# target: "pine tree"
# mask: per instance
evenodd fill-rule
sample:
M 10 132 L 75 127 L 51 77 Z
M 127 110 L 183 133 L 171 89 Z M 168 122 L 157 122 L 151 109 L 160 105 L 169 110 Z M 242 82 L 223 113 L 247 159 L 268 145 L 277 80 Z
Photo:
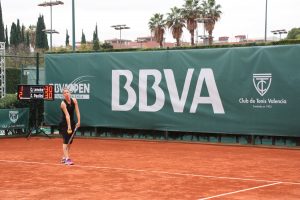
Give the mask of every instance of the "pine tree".
M 0 42 L 5 42 L 4 29 L 4 25 L 2 16 L 2 12 L 1 1 L 0 3 Z
M 29 48 L 30 46 L 30 40 L 29 31 L 26 31 L 25 45 L 25 46 Z
M 82 44 L 86 44 L 86 40 L 85 35 L 82 29 L 81 43 Z
M 17 40 L 16 38 L 17 43 L 16 46 L 20 44 L 21 42 L 21 30 L 20 23 L 19 19 L 17 19 L 16 32 L 16 36 Z
M 17 31 L 17 27 L 15 23 L 13 22 L 11 26 L 10 37 L 10 45 L 14 47 L 16 47 L 18 44 Z
M 97 51 L 98 49 L 99 51 L 100 47 L 98 36 L 98 32 L 97 23 L 95 29 L 95 30 L 93 34 L 93 50 Z
M 69 46 L 69 37 L 68 30 L 66 30 L 66 42 L 65 40 L 66 47 Z
M 6 45 L 5 43 L 5 48 L 8 49 L 9 45 L 8 37 L 7 26 L 6 24 L 5 33 L 5 39 Z
M 22 24 L 21 33 L 20 43 L 25 43 L 25 26 L 23 25 Z
M 44 18 L 43 15 L 40 15 L 38 19 L 36 30 L 36 36 L 35 47 L 37 48 L 44 49 L 48 50 L 49 48 L 48 43 L 47 36 L 44 30 L 45 30 L 46 26 L 45 28 Z

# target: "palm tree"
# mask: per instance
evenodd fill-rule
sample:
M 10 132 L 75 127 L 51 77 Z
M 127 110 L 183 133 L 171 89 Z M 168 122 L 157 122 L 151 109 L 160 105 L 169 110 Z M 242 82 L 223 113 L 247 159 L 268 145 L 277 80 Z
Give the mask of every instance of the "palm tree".
M 189 31 L 191 35 L 191 45 L 194 46 L 194 32 L 196 28 L 197 30 L 197 21 L 196 21 L 201 15 L 201 8 L 199 5 L 199 0 L 185 0 L 185 4 L 183 6 L 182 11 L 182 15 L 186 20 L 187 24 L 187 28 Z
M 166 23 L 164 19 L 163 18 L 163 14 L 157 13 L 150 18 L 149 24 L 148 22 L 149 28 L 154 35 L 155 40 L 159 43 L 160 47 L 163 47 L 163 44 L 162 44 L 164 37 Z
M 220 9 L 221 9 L 221 5 L 217 4 L 216 6 L 216 1 L 214 0 L 207 0 L 202 2 L 202 9 L 203 17 L 209 19 L 205 21 L 204 25 L 209 34 L 209 45 L 211 45 L 213 40 L 212 33 L 215 26 L 215 23 L 219 20 L 222 13 Z
M 183 27 L 185 27 L 185 21 L 181 14 L 181 9 L 180 9 L 175 6 L 176 7 L 171 8 L 171 13 L 167 13 L 168 16 L 166 20 L 166 23 L 169 29 L 171 29 L 173 38 L 176 39 L 176 46 L 180 46 L 180 39 L 182 35 L 183 31 Z

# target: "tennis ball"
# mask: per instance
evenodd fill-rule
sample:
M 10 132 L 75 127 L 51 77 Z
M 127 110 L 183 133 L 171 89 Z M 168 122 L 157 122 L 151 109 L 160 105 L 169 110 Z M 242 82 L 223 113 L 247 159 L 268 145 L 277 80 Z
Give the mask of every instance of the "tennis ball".
M 69 134 L 73 133 L 72 132 L 72 129 L 68 129 L 67 132 Z

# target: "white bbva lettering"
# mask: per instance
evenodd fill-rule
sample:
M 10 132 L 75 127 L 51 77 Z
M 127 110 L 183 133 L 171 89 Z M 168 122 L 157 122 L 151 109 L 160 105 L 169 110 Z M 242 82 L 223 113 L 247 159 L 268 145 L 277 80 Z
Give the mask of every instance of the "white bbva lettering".
M 221 114 L 225 114 L 224 110 L 219 94 L 214 77 L 214 75 L 212 69 L 208 68 L 203 68 L 205 69 L 201 69 L 198 79 L 194 96 L 190 110 L 191 113 L 195 113 L 197 109 L 198 104 L 211 104 L 213 108 L 214 113 Z M 204 80 L 205 81 L 207 88 L 209 96 L 207 97 L 202 97 L 200 96 L 203 84 Z
M 132 87 L 130 85 L 133 79 L 133 75 L 132 75 L 131 71 L 127 70 L 112 70 L 112 110 L 115 111 L 128 111 L 132 109 L 136 103 L 136 94 Z M 126 78 L 126 82 L 124 86 L 124 88 L 127 92 L 128 94 L 128 98 L 127 102 L 123 105 L 120 105 L 120 89 L 119 91 L 120 85 L 120 76 L 125 76 Z
M 164 92 L 159 85 L 162 79 L 161 71 L 154 69 L 147 70 L 139 70 L 139 111 L 146 112 L 154 112 L 158 111 L 163 108 L 165 101 L 165 96 Z M 213 71 L 209 68 L 205 68 L 200 71 L 193 99 L 190 110 L 191 113 L 195 113 L 197 109 L 198 104 L 211 104 L 213 109 L 213 113 L 223 114 L 225 113 L 219 94 L 214 77 Z M 112 111 L 128 111 L 132 109 L 136 103 L 137 96 L 134 90 L 131 86 L 133 78 L 132 72 L 128 70 L 112 70 Z M 173 71 L 172 69 L 165 69 L 164 73 L 166 80 L 167 88 L 170 95 L 170 99 L 174 112 L 183 112 L 186 102 L 194 69 L 188 69 L 183 88 L 181 95 L 179 95 Z M 120 105 L 120 76 L 125 76 L 126 82 L 123 88 L 127 91 L 128 95 L 128 100 L 124 105 Z M 154 82 L 151 87 L 155 93 L 156 100 L 152 105 L 148 105 L 148 84 L 148 76 L 154 76 Z M 209 96 L 205 97 L 200 96 L 202 88 L 204 81 L 206 84 Z
M 192 77 L 192 76 L 194 69 L 188 69 L 188 70 L 184 84 L 184 86 L 182 92 L 181 97 L 179 97 L 178 90 L 176 84 L 174 75 L 172 70 L 170 69 L 165 69 L 164 72 L 166 80 L 168 90 L 170 95 L 170 99 L 174 112 L 183 112 L 186 101 L 188 94 Z
M 160 110 L 164 105 L 165 100 L 165 96 L 163 90 L 159 87 L 159 83 L 161 82 L 162 77 L 160 71 L 153 69 L 151 70 L 140 70 L 139 75 L 139 111 L 148 112 L 155 112 Z M 153 105 L 148 105 L 147 101 L 148 97 L 147 96 L 148 92 L 148 88 L 147 84 L 148 80 L 148 76 L 153 76 L 154 78 L 154 82 L 152 86 L 150 87 L 153 89 L 155 93 L 156 99 Z

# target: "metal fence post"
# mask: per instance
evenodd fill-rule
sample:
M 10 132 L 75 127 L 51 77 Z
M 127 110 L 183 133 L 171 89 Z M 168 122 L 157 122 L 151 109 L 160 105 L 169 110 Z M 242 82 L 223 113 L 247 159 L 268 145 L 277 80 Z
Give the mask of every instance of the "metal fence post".
M 39 54 L 37 51 L 36 56 L 36 85 L 39 85 Z

